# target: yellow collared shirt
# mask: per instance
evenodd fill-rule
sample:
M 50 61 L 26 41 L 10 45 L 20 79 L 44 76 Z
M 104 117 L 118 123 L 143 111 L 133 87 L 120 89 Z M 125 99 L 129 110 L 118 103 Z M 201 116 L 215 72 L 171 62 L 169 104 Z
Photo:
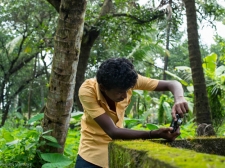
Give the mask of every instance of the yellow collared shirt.
M 133 90 L 146 90 L 151 91 L 155 89 L 158 84 L 159 80 L 152 79 L 138 75 L 137 82 L 133 88 L 128 90 L 127 94 L 127 98 L 120 102 L 116 103 L 116 113 L 110 109 L 104 97 L 101 93 L 96 79 L 94 78 L 86 80 L 81 86 L 79 90 L 79 97 L 83 107 L 84 111 L 81 121 L 81 136 L 78 154 L 87 161 L 96 165 L 100 166 L 104 168 L 108 168 L 108 143 L 113 140 L 102 130 L 102 128 L 95 122 L 94 118 L 95 118 L 105 113 L 109 115 L 114 122 L 117 127 L 123 128 L 123 123 L 125 111 L 130 102 Z

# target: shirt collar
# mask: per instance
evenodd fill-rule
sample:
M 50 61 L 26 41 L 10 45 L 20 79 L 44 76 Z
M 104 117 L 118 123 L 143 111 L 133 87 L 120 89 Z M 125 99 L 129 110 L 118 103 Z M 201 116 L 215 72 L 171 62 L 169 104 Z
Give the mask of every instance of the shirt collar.
M 100 87 L 96 79 L 96 86 L 97 96 L 97 100 L 100 101 L 107 103 L 106 102 L 106 101 L 100 90 Z

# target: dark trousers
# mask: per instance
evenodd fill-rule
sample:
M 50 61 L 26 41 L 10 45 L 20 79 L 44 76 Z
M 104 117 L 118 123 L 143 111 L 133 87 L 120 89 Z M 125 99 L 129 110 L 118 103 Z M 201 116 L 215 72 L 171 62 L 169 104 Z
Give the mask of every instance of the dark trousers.
M 88 162 L 85 160 L 79 155 L 77 157 L 75 168 L 102 168 L 98 166 L 89 162 Z

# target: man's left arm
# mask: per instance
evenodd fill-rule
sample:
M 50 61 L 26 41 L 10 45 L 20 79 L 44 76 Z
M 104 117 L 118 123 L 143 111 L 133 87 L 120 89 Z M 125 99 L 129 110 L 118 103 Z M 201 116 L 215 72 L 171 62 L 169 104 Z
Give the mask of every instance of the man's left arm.
M 174 96 L 174 100 L 175 102 L 172 108 L 172 115 L 173 119 L 176 119 L 176 113 L 183 117 L 185 113 L 187 113 L 189 109 L 188 110 L 188 105 L 186 100 L 185 99 L 183 95 L 184 92 L 181 84 L 177 81 L 172 81 L 160 80 L 158 83 L 158 84 L 154 90 L 155 91 L 170 91 L 172 92 Z

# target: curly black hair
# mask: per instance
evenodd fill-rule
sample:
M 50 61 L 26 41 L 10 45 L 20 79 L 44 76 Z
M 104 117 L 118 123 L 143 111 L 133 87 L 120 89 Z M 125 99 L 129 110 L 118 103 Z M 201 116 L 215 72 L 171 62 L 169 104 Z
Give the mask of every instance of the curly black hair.
M 136 84 L 138 76 L 137 72 L 135 70 L 133 65 L 128 59 L 122 58 L 110 58 L 102 63 L 99 68 L 96 75 L 98 83 L 103 85 L 107 90 L 113 89 L 117 89 L 115 88 L 126 90 L 132 87 Z

